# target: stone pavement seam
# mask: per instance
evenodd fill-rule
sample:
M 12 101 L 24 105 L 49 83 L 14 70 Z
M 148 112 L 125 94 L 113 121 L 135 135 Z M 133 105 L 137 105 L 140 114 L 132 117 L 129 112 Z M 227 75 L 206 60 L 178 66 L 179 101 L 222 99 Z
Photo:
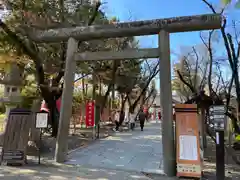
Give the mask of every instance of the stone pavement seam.
M 93 144 L 101 140 L 102 139 L 95 139 L 91 141 L 85 145 L 79 147 L 71 150 L 69 151 L 68 151 L 67 155 L 69 155 L 77 151 L 85 148 L 88 147 L 88 146 Z
M 138 156 L 134 155 L 128 163 L 129 164 Z

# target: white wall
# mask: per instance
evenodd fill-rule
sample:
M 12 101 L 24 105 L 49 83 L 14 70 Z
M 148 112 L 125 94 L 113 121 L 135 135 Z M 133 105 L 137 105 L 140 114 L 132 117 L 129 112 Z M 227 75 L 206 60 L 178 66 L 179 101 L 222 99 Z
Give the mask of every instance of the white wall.
M 157 104 L 155 105 L 160 106 L 160 93 L 158 93 L 155 99 L 153 104 Z M 175 95 L 177 94 L 173 93 L 172 96 L 174 97 L 172 97 L 175 104 L 175 100 L 176 101 L 180 103 L 180 98 Z

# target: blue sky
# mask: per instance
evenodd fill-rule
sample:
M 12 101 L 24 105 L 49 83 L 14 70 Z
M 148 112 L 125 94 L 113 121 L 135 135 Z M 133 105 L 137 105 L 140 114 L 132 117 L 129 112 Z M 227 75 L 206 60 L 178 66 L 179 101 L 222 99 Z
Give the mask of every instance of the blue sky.
M 211 13 L 207 6 L 200 0 L 147 0 L 149 1 L 143 0 L 105 0 L 106 4 L 104 5 L 103 9 L 109 17 L 115 16 L 121 20 L 119 21 L 125 21 L 144 20 L 164 18 L 170 17 L 181 16 L 193 15 Z M 188 32 L 184 33 L 176 33 L 170 35 L 170 41 L 171 51 L 177 54 L 171 54 L 171 60 L 172 62 L 178 59 L 179 50 L 185 46 L 193 46 L 201 43 L 199 36 L 199 32 Z M 137 38 L 140 40 L 140 47 L 145 48 L 158 47 L 158 39 L 156 35 L 154 36 L 142 36 Z M 219 5 L 221 0 L 211 0 L 214 4 Z M 155 81 L 157 82 L 157 87 L 159 87 L 159 81 Z
M 195 15 L 212 13 L 206 5 L 200 0 L 145 0 L 102 0 L 107 3 L 104 5 L 103 9 L 106 13 L 108 17 L 116 16 L 118 18 L 122 21 L 147 20 L 179 16 Z M 202 44 L 201 40 L 199 36 L 200 32 L 199 31 L 193 32 L 179 33 L 171 34 L 170 38 L 171 48 L 171 53 L 172 51 L 171 58 L 172 62 L 178 59 L 177 57 L 180 53 L 181 47 L 190 47 L 196 45 Z M 156 35 L 154 36 L 147 36 L 137 37 L 140 41 L 140 47 L 145 48 L 158 47 L 158 40 Z M 234 9 L 228 6 L 227 17 L 233 19 L 240 17 L 239 10 Z M 221 0 L 209 0 L 208 2 L 214 4 L 214 7 L 221 7 Z M 225 54 L 225 50 L 221 44 L 218 49 L 218 53 Z
M 121 21 L 142 20 L 162 18 L 178 16 L 192 15 L 210 13 L 209 9 L 206 6 L 201 0 L 147 0 L 149 1 L 143 0 L 104 0 L 108 3 L 103 7 L 108 16 L 114 16 L 118 17 Z M 200 43 L 199 32 L 188 32 L 186 33 L 179 33 L 171 34 L 171 49 L 177 52 L 181 46 L 191 46 Z M 141 47 L 157 47 L 157 36 L 145 36 L 139 37 Z M 220 4 L 219 1 L 221 0 L 213 0 L 213 2 Z

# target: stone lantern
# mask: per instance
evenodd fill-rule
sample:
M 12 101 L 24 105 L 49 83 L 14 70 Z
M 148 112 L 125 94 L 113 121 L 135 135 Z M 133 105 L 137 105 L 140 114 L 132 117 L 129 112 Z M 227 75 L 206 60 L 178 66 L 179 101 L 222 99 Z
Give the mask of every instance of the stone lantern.
M 4 90 L 4 97 L 1 98 L 1 102 L 3 102 L 6 108 L 5 116 L 7 121 L 10 110 L 17 107 L 21 102 L 21 94 L 22 78 L 23 68 L 22 68 L 16 63 L 12 63 L 8 66 L 10 66 L 10 70 L 4 78 L 0 83 L 5 85 Z

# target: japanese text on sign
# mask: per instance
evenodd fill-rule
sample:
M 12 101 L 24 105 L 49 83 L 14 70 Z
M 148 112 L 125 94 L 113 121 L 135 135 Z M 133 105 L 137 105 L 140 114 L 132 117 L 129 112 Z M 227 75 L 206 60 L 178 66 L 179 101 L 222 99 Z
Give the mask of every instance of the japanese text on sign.
M 48 124 L 48 113 L 37 113 L 36 116 L 36 128 L 47 128 Z
M 89 127 L 93 127 L 94 125 L 94 101 L 89 101 L 86 105 L 86 126 Z
M 225 114 L 225 106 L 221 105 L 215 105 L 211 106 L 209 110 L 210 110 L 210 120 L 216 130 L 224 130 L 225 126 L 226 117 Z

